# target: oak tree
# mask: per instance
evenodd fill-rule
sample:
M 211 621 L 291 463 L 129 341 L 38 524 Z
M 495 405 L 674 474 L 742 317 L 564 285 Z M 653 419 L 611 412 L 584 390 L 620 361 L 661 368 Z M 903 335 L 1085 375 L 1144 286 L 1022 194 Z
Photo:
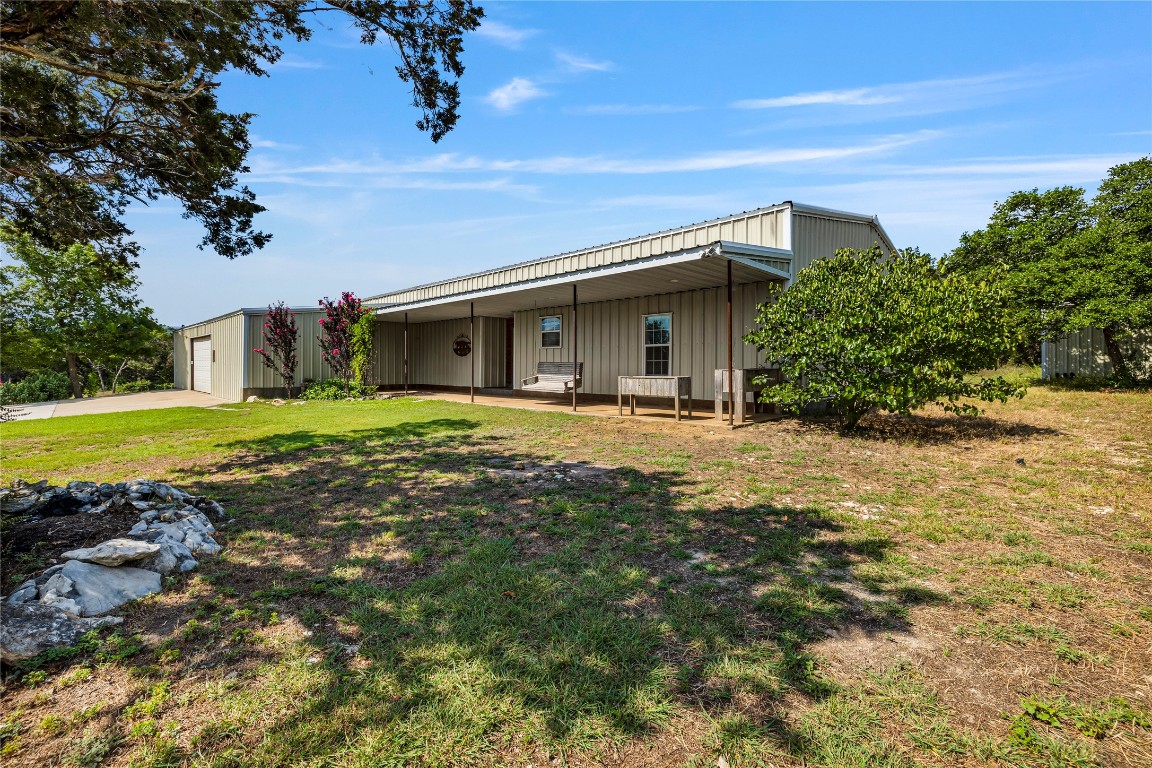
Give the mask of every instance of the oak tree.
M 964 234 L 959 247 L 945 258 L 946 270 L 995 281 L 1008 297 L 1011 323 L 1028 348 L 1037 349 L 1041 340 L 1092 327 L 1100 328 L 1115 376 L 1124 381 L 1136 376 L 1120 342 L 1124 337 L 1152 327 L 1152 158 L 1144 157 L 1112 168 L 1091 202 L 1084 200 L 1084 190 L 1073 187 L 1017 192 L 997 205 L 986 229 Z
M 349 20 L 365 45 L 386 42 L 400 59 L 395 72 L 411 88 L 412 103 L 421 113 L 416 125 L 436 142 L 454 127 L 458 116 L 463 34 L 478 27 L 484 11 L 468 0 L 87 0 L 0 0 L 0 216 L 44 247 L 56 250 L 75 243 L 91 243 L 106 262 L 131 263 L 139 251 L 122 219 L 128 203 L 170 197 L 180 201 L 185 216 L 201 221 L 206 231 L 201 245 L 232 259 L 264 246 L 270 236 L 253 228 L 253 216 L 264 209 L 238 180 L 250 147 L 248 129 L 252 114 L 224 112 L 217 103 L 218 75 L 229 70 L 261 77 L 282 55 L 282 40 L 306 41 L 329 16 Z
M 74 397 L 83 397 L 84 387 L 79 373 L 82 360 L 103 361 L 137 355 L 159 328 L 148 307 L 142 306 L 135 293 L 138 282 L 131 268 L 104 264 L 90 245 L 72 245 L 56 251 L 43 248 L 28 235 L 0 226 L 0 241 L 11 261 L 0 267 L 0 323 L 4 329 L 0 339 L 0 355 L 6 368 L 27 370 L 48 369 L 66 366 Z

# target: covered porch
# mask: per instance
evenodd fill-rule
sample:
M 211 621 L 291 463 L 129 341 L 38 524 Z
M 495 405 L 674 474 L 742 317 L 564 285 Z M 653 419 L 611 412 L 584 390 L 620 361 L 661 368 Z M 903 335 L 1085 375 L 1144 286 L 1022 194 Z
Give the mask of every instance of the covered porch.
M 756 350 L 741 341 L 754 320 L 756 306 L 790 278 L 791 251 L 720 240 L 710 244 L 623 262 L 480 287 L 484 274 L 471 281 L 468 292 L 437 294 L 438 285 L 415 288 L 374 307 L 380 326 L 387 327 L 377 351 L 391 360 L 395 374 L 388 386 L 404 390 L 455 390 L 445 397 L 548 410 L 559 408 L 596 415 L 617 416 L 616 397 L 619 377 L 641 378 L 659 375 L 678 378 L 687 398 L 698 404 L 690 423 L 715 423 L 712 405 L 716 392 L 717 371 L 756 368 L 763 364 Z M 576 387 L 561 387 L 556 396 L 525 392 L 522 386 L 544 367 L 560 364 L 581 377 Z M 641 400 L 636 416 L 660 419 L 674 416 L 671 398 L 664 406 Z

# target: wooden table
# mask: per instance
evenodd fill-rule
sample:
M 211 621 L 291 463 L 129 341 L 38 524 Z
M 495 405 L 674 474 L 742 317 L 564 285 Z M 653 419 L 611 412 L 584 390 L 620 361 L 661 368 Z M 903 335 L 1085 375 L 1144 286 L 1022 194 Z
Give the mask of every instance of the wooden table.
M 624 395 L 629 395 L 630 415 L 635 415 L 635 401 L 637 396 L 658 397 L 670 397 L 674 399 L 676 420 L 681 421 L 681 398 L 688 398 L 688 418 L 692 419 L 691 376 L 618 376 L 618 415 L 622 415 Z
M 746 416 L 746 402 L 748 393 L 754 395 L 753 412 L 756 412 L 757 402 L 755 395 L 780 380 L 780 370 L 774 368 L 738 369 L 734 370 L 735 387 L 732 396 L 734 407 L 734 423 L 743 423 Z M 728 369 L 715 369 L 714 380 L 715 418 L 724 420 L 723 403 L 728 394 Z M 766 384 L 755 384 L 753 380 L 759 377 L 766 377 Z

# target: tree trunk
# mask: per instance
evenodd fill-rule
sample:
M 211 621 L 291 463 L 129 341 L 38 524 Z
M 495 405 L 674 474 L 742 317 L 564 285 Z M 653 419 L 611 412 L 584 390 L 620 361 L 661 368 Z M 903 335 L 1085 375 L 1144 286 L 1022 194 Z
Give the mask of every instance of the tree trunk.
M 89 364 L 96 373 L 98 377 L 101 392 L 105 391 L 105 385 L 103 377 L 103 372 L 102 367 L 99 366 L 90 359 L 88 359 Z
M 80 399 L 84 397 L 83 388 L 79 378 L 78 363 L 77 354 L 67 351 L 66 356 L 68 371 L 74 398 Z
M 112 394 L 115 394 L 117 390 L 118 380 L 129 360 L 125 358 L 118 368 L 112 380 L 111 387 Z
M 1108 326 L 1103 329 L 1103 336 L 1107 353 L 1111 363 L 1115 377 L 1122 381 L 1129 381 L 1132 377 L 1131 372 L 1121 350 L 1116 337 L 1116 326 Z

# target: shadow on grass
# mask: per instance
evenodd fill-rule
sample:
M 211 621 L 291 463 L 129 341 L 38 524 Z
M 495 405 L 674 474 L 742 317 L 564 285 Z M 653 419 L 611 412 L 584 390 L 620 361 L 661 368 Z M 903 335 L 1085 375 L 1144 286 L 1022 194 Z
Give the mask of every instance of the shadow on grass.
M 1060 430 L 1019 422 L 1002 421 L 986 416 L 941 415 L 937 416 L 889 414 L 870 414 L 863 419 L 856 430 L 848 431 L 834 418 L 811 416 L 796 417 L 794 423 L 804 429 L 864 440 L 891 441 L 924 445 L 945 445 L 959 442 L 978 441 L 994 441 L 1009 438 L 1029 439 L 1063 434 Z
M 730 742 L 759 744 L 803 758 L 810 748 L 788 721 L 784 700 L 794 695 L 818 701 L 836 690 L 810 649 L 831 628 L 896 633 L 908 630 L 906 606 L 937 597 L 903 584 L 860 584 L 852 574 L 858 566 L 884 559 L 886 539 L 846 540 L 838 523 L 819 510 L 771 505 L 704 507 L 692 504 L 693 485 L 682 473 L 610 469 L 574 480 L 494 437 L 480 437 L 475 422 L 442 418 L 336 436 L 298 431 L 233 445 L 244 453 L 217 468 L 194 489 L 220 499 L 240 518 L 225 530 L 226 554 L 202 564 L 213 595 L 179 609 L 204 616 L 197 630 L 169 642 L 216 659 L 196 662 L 201 669 L 234 664 L 261 670 L 251 683 L 219 692 L 219 710 L 251 712 L 228 728 L 212 722 L 194 737 L 195 760 L 214 765 L 347 764 L 463 764 L 507 755 L 517 759 L 575 752 L 593 760 L 610 748 L 638 740 L 658 749 L 668 728 L 693 723 L 703 750 L 731 749 Z M 287 650 L 245 644 L 272 614 L 300 625 Z M 528 467 L 523 478 L 488 471 L 497 462 Z
M 442 418 L 418 422 L 406 422 L 378 428 L 352 431 L 336 435 L 319 433 L 307 430 L 300 430 L 222 444 L 221 447 L 242 450 L 248 458 L 255 456 L 265 460 L 278 460 L 280 454 L 354 442 L 391 442 L 421 438 L 429 435 L 456 432 L 470 432 L 478 427 L 479 423 L 471 420 Z M 235 468 L 228 465 L 221 468 Z

